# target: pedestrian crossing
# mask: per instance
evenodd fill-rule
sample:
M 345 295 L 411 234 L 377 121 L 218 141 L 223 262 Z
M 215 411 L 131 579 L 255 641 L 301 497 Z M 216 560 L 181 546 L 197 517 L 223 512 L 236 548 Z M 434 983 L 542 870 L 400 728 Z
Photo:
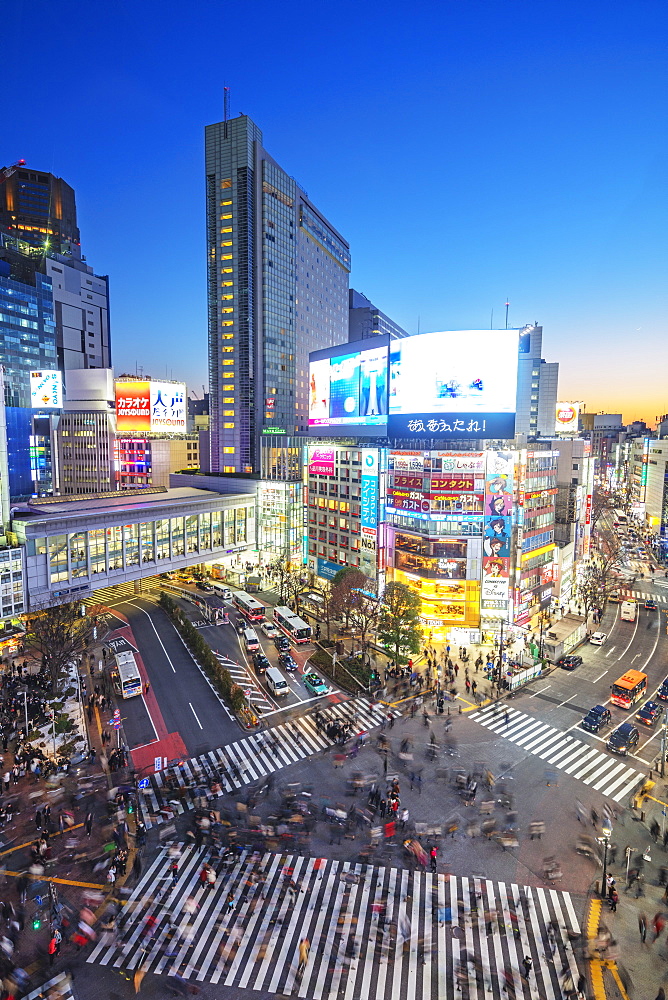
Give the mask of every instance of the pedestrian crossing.
M 504 994 L 526 996 L 521 974 L 523 959 L 530 956 L 529 994 L 544 1000 L 561 1000 L 565 976 L 577 983 L 579 971 L 570 939 L 581 931 L 569 892 L 492 881 L 481 877 L 456 877 L 395 868 L 284 854 L 243 852 L 233 866 L 218 873 L 214 890 L 200 887 L 199 875 L 205 855 L 189 846 L 180 857 L 177 884 L 171 885 L 168 856 L 160 853 L 138 884 L 124 910 L 123 924 L 115 941 L 98 942 L 87 959 L 88 963 L 183 978 L 194 985 L 202 982 L 271 993 L 330 1000 L 398 1000 L 406 996 L 428 1000 L 453 1000 L 458 994 L 501 1000 Z M 298 974 L 299 945 L 305 938 L 311 944 L 303 975 Z
M 620 600 L 634 600 L 644 604 L 645 600 L 650 599 L 654 600 L 658 604 L 668 604 L 668 598 L 662 594 L 653 594 L 648 592 L 636 590 L 630 590 L 621 586 L 619 592 Z
M 22 1000 L 42 1000 L 42 998 L 59 998 L 59 1000 L 75 1000 L 74 994 L 72 990 L 72 977 L 65 973 L 61 973 L 46 982 L 40 987 L 33 990 L 24 996 Z
M 137 592 L 133 582 L 120 583 L 114 586 L 105 587 L 94 591 L 92 595 L 86 598 L 84 602 L 88 608 L 102 604 L 107 604 L 130 598 L 136 598 L 155 593 L 159 588 L 159 581 L 155 578 L 144 578 L 140 581 L 142 592 Z
M 230 674 L 234 683 L 240 686 L 245 691 L 250 691 L 249 700 L 253 708 L 260 714 L 271 712 L 275 706 L 268 698 L 248 668 L 215 651 L 213 653 Z
M 619 803 L 623 802 L 643 777 L 636 767 L 629 766 L 626 758 L 613 757 L 603 753 L 594 747 L 513 708 L 503 708 L 494 704 L 470 716 L 479 724 L 514 743 L 525 751 L 544 759 L 546 763 L 583 782 L 595 790 Z
M 171 770 L 175 787 L 168 787 L 166 773 L 158 772 L 150 776 L 150 786 L 141 791 L 147 828 L 165 821 L 194 807 L 195 799 L 214 797 L 205 783 L 214 772 L 218 774 L 224 792 L 231 792 L 309 757 L 334 745 L 328 736 L 318 730 L 313 715 L 304 715 L 288 723 L 281 724 L 204 754 L 178 763 Z M 389 712 L 395 717 L 400 714 L 397 710 L 370 703 L 366 698 L 357 698 L 318 709 L 326 723 L 338 720 L 350 723 L 354 733 L 360 734 L 380 725 Z

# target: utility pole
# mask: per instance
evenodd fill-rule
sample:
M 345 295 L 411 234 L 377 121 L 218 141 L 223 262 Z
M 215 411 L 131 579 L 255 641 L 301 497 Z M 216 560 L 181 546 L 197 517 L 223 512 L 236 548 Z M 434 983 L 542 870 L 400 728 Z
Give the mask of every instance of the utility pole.
M 665 767 L 667 743 L 668 712 L 668 708 L 667 707 L 664 712 L 663 725 L 661 743 L 661 757 L 660 768 L 661 778 L 665 777 Z

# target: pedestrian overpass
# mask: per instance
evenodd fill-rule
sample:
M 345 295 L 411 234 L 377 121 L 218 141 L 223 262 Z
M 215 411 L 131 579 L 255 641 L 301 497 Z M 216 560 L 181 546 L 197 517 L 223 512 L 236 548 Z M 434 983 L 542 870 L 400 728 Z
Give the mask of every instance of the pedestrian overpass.
M 87 599 L 96 590 L 219 559 L 226 555 L 256 547 L 256 500 L 253 494 L 222 494 L 209 490 L 184 487 L 173 489 L 153 487 L 146 489 L 79 496 L 59 496 L 35 499 L 12 509 L 11 529 L 22 549 L 25 562 L 24 581 L 24 609 L 30 611 L 57 602 Z

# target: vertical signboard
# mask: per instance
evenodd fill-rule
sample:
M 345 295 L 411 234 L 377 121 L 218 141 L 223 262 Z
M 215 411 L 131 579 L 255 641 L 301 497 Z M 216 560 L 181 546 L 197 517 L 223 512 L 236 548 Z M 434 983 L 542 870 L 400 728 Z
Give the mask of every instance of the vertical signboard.
M 311 447 L 309 450 L 309 455 L 308 470 L 310 475 L 335 475 L 335 448 Z
M 481 595 L 481 614 L 482 618 L 505 619 L 508 613 L 510 574 L 510 551 L 512 532 L 514 461 L 516 453 L 491 451 L 487 455 L 485 478 L 484 525 Z
M 360 519 L 361 525 L 361 542 L 360 569 L 372 579 L 376 580 L 376 559 L 378 528 L 379 485 L 379 465 L 377 449 L 362 449 L 361 505 Z

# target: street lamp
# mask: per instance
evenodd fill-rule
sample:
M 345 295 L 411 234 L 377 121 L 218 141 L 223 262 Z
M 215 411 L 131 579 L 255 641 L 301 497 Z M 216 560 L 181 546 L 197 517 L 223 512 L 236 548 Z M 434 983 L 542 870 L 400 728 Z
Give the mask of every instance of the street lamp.
M 603 872 L 602 879 L 601 896 L 605 898 L 607 891 L 606 881 L 607 879 L 607 866 L 608 850 L 610 842 L 610 837 L 612 833 L 612 828 L 608 820 L 604 820 L 601 829 L 601 836 L 599 840 L 603 845 L 604 852 L 603 863 Z

